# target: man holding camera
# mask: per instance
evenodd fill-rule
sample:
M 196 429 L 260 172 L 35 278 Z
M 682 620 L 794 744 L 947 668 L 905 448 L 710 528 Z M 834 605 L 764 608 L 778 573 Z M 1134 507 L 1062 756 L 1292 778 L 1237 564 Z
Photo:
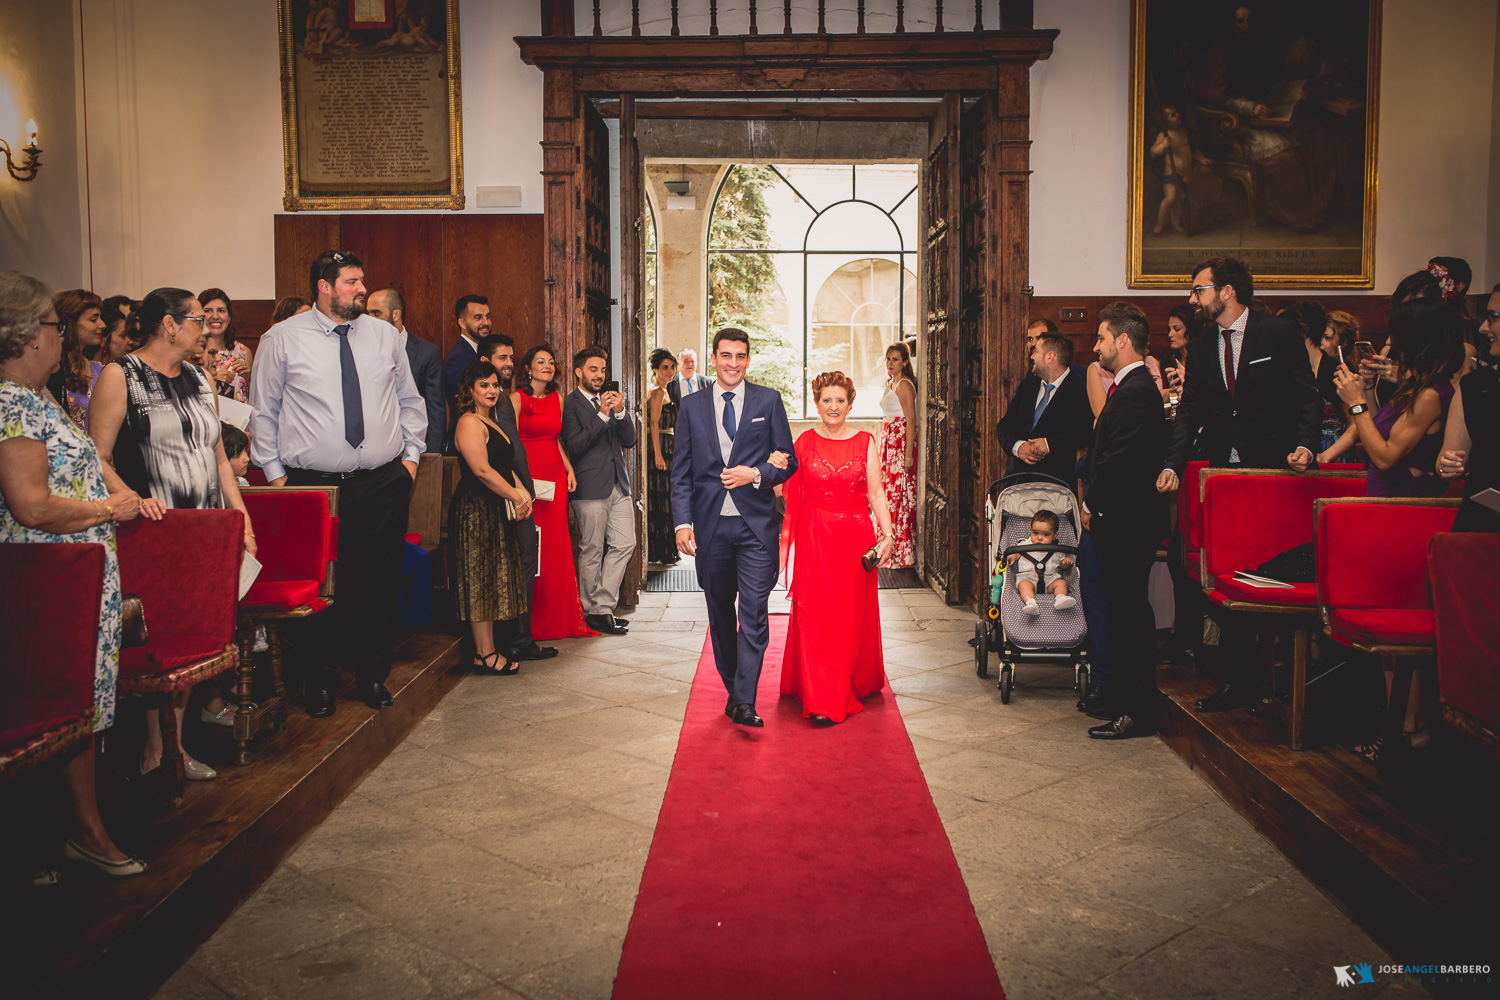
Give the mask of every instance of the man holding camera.
M 577 487 L 570 501 L 579 526 L 579 593 L 588 626 L 605 634 L 626 635 L 628 622 L 613 615 L 623 577 L 636 545 L 632 490 L 624 450 L 636 446 L 639 434 L 616 381 L 607 381 L 608 355 L 602 347 L 588 346 L 574 354 L 573 365 L 578 387 L 564 401 L 562 437 L 573 464 Z

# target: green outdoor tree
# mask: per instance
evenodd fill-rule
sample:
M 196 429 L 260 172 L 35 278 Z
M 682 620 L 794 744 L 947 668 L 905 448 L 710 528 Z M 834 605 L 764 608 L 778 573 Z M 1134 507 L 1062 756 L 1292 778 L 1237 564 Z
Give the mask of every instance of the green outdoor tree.
M 773 329 L 770 319 L 776 283 L 775 267 L 770 253 L 709 253 L 709 341 L 714 331 L 730 325 L 746 330 L 752 336 L 752 380 L 780 391 L 790 415 L 799 417 L 802 403 L 802 362 L 799 348 Z M 765 165 L 738 165 L 731 167 L 721 189 L 710 223 L 709 246 L 753 251 L 772 248 L 766 221 L 769 211 L 762 191 L 778 181 L 775 173 Z

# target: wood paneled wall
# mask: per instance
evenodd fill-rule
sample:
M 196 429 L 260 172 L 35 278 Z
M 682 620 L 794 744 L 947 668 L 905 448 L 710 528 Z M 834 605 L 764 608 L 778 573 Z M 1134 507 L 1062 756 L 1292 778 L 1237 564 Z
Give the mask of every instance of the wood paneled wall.
M 276 297 L 294 295 L 309 298 L 308 276 L 311 260 L 327 248 L 353 251 L 364 263 L 368 291 L 395 286 L 406 300 L 407 330 L 437 344 L 445 356 L 460 336 L 451 309 L 456 298 L 468 293 L 488 296 L 495 330 L 513 336 L 518 354 L 543 340 L 542 215 L 343 214 L 339 215 L 279 214 L 274 218 Z M 266 299 L 236 302 L 236 320 L 242 338 L 252 345 L 268 327 L 274 303 Z

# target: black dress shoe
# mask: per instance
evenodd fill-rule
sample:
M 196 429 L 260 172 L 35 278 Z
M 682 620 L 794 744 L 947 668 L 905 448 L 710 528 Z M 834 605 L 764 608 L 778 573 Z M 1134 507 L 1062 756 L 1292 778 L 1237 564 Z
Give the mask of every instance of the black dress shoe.
M 1102 725 L 1089 728 L 1088 735 L 1092 739 L 1117 740 L 1150 735 L 1154 732 L 1153 728 L 1127 715 L 1122 715 Z
M 539 645 L 533 640 L 512 650 L 508 659 L 514 661 L 526 661 L 547 659 L 557 656 L 559 652 L 558 648 L 549 646 L 545 647 Z
M 308 691 L 306 707 L 307 713 L 312 718 L 324 718 L 333 715 L 335 711 L 335 697 L 334 692 L 326 689 L 312 689 Z
M 764 722 L 755 712 L 754 707 L 746 703 L 734 707 L 731 717 L 733 724 L 755 728 L 764 727 Z
M 361 686 L 360 696 L 371 709 L 380 709 L 391 706 L 393 702 L 392 696 L 384 684 L 378 681 L 365 686 Z
M 1200 712 L 1218 712 L 1251 706 L 1253 700 L 1243 683 L 1225 683 L 1213 695 L 1195 701 L 1195 709 Z
M 1101 692 L 1091 692 L 1088 698 L 1080 705 L 1080 709 L 1089 717 L 1103 721 L 1111 721 L 1121 714 L 1110 696 Z
M 616 625 L 612 616 L 598 615 L 585 615 L 585 622 L 593 630 L 604 634 L 617 635 L 627 634 L 628 628 Z
M 617 617 L 618 616 L 609 615 L 608 617 L 613 623 L 617 627 L 628 629 L 630 624 L 628 619 Z

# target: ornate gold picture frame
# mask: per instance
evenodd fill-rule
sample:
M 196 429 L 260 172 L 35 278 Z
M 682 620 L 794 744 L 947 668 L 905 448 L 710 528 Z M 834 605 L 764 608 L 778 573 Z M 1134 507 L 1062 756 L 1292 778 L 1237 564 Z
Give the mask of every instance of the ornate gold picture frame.
M 278 0 L 285 177 L 285 210 L 463 209 L 465 202 L 462 159 L 458 0 Z
M 1246 259 L 1260 288 L 1373 288 L 1381 0 L 1266 0 L 1252 5 L 1204 4 L 1199 0 L 1133 0 L 1126 283 L 1133 288 L 1186 288 L 1195 262 L 1224 253 Z

